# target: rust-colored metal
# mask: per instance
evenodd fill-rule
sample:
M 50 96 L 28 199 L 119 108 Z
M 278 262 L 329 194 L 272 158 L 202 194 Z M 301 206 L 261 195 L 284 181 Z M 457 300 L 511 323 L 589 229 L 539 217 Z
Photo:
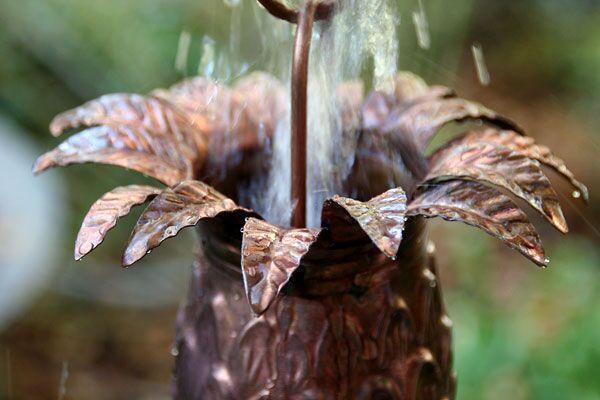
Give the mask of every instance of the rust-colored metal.
M 118 219 L 129 214 L 133 206 L 140 205 L 161 193 L 160 189 L 155 187 L 138 185 L 129 185 L 131 186 L 119 187 L 107 193 L 94 203 L 86 215 L 77 236 L 75 245 L 74 258 L 79 260 L 89 253 L 101 243 L 108 232 L 111 229 L 116 225 Z
M 293 10 L 278 0 L 258 0 L 259 3 L 272 15 L 277 18 L 296 24 L 301 18 L 302 11 Z M 326 0 L 317 4 L 314 15 L 315 20 L 321 20 L 328 19 L 331 15 L 335 6 L 335 0 Z
M 430 170 L 426 178 L 426 182 L 433 183 L 450 179 L 467 179 L 480 181 L 501 187 L 509 191 L 528 202 L 532 207 L 538 211 L 554 226 L 561 232 L 566 233 L 568 229 L 557 195 L 550 182 L 541 169 L 539 163 L 520 153 L 515 152 L 510 148 L 489 143 L 457 144 L 453 143 L 448 146 L 444 146 L 430 157 Z
M 307 137 L 307 92 L 309 60 L 312 31 L 316 8 L 316 3 L 312 0 L 307 0 L 300 11 L 297 30 L 295 36 L 293 56 L 291 92 L 292 97 L 291 102 L 291 196 L 293 207 L 291 226 L 298 228 L 306 227 L 306 215 Z
M 434 185 L 415 197 L 408 210 L 408 215 L 421 215 L 427 217 L 440 217 L 446 220 L 463 222 L 482 229 L 489 234 L 503 241 L 540 266 L 546 266 L 548 262 L 541 244 L 540 238 L 524 212 L 506 196 L 494 189 L 477 182 L 454 180 Z
M 453 400 L 456 380 L 452 372 L 451 323 L 445 311 L 434 259 L 434 247 L 427 238 L 426 219 L 435 217 L 476 226 L 542 266 L 548 263 L 537 232 L 523 211 L 495 185 L 525 199 L 562 231 L 567 227 L 555 194 L 539 163 L 555 168 L 587 198 L 587 190 L 560 159 L 522 134 L 513 122 L 480 105 L 457 97 L 451 89 L 430 85 L 411 73 L 399 73 L 392 91 L 370 93 L 363 102 L 363 90 L 354 83 L 344 84 L 338 92 L 344 135 L 356 135 L 357 147 L 353 168 L 342 192 L 323 203 L 320 229 L 306 229 L 301 219 L 291 228 L 276 227 L 242 205 L 251 178 L 265 174 L 264 156 L 288 102 L 280 83 L 265 74 L 252 75 L 230 88 L 198 77 L 165 90 L 157 90 L 149 96 L 108 95 L 57 117 L 50 128 L 56 135 L 67 129 L 85 129 L 37 160 L 34 170 L 90 161 L 118 165 L 150 175 L 169 187 L 125 186 L 107 193 L 90 208 L 78 236 L 75 258 L 86 256 L 132 207 L 154 198 L 138 220 L 123 257 L 123 264 L 130 265 L 185 227 L 195 226 L 199 237 L 188 301 L 178 314 L 173 397 L 186 400 L 209 399 Z M 306 132 L 306 67 L 312 20 L 319 18 L 319 6 L 309 2 L 300 13 L 282 10 L 284 19 L 299 22 L 294 71 L 294 126 Z M 467 132 L 427 157 L 423 148 L 443 124 L 475 118 L 497 127 Z M 279 12 L 274 1 L 262 0 L 271 13 Z

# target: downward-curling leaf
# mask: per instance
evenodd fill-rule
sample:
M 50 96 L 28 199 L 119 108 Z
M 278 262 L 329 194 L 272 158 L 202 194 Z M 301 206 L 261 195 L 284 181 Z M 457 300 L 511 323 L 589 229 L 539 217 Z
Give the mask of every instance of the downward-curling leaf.
M 580 194 L 583 199 L 588 203 L 589 197 L 588 188 L 581 182 L 576 179 L 574 174 L 568 168 L 563 160 L 552 153 L 548 147 L 535 143 L 533 138 L 521 135 L 513 131 L 504 130 L 500 130 L 493 128 L 488 128 L 482 131 L 476 131 L 470 132 L 455 140 L 455 144 L 472 144 L 486 142 L 498 144 L 509 148 L 541 163 L 553 169 L 567 179 Z
M 338 223 L 342 223 L 346 216 L 357 223 L 379 249 L 389 257 L 396 257 L 401 240 L 406 216 L 406 195 L 400 187 L 388 191 L 366 202 L 362 202 L 353 199 L 337 196 L 324 202 L 322 220 L 324 226 L 331 230 L 339 229 Z M 337 218 L 333 224 L 331 220 L 337 216 L 343 218 Z
M 116 188 L 105 194 L 93 204 L 85 217 L 78 233 L 75 245 L 74 258 L 79 260 L 89 253 L 101 243 L 109 230 L 115 226 L 118 219 L 128 214 L 133 206 L 139 205 L 145 203 L 148 199 L 157 195 L 161 192 L 161 189 L 149 186 L 132 185 Z
M 123 265 L 128 266 L 141 259 L 152 249 L 158 246 L 165 240 L 176 235 L 183 228 L 196 225 L 202 219 L 217 217 L 221 214 L 239 213 L 243 216 L 251 216 L 256 215 L 248 210 L 238 206 L 231 200 L 209 186 L 198 181 L 184 181 L 173 189 L 167 188 L 153 200 L 139 218 L 130 238 L 122 259 Z
M 93 162 L 115 165 L 136 170 L 151 176 L 169 185 L 173 185 L 184 179 L 191 178 L 194 170 L 200 167 L 206 155 L 204 140 L 198 131 L 193 129 L 188 119 L 164 101 L 160 99 L 132 94 L 113 94 L 100 97 L 74 109 L 58 115 L 51 124 L 51 131 L 55 136 L 68 129 L 91 127 L 67 140 L 55 149 L 41 156 L 34 167 L 34 172 L 38 173 L 50 167 L 61 166 L 77 163 Z
M 542 171 L 538 162 L 526 156 L 507 147 L 488 143 L 482 143 L 462 145 L 451 142 L 434 153 L 430 159 L 430 170 L 425 180 L 430 183 L 453 179 L 469 179 L 484 182 L 507 189 L 517 196 L 525 200 L 538 211 L 561 232 L 566 233 L 568 228 L 559 203 L 557 195 L 548 179 Z
M 361 111 L 362 119 L 362 127 L 367 130 L 372 130 L 383 126 L 387 119 L 394 112 L 393 118 L 397 119 L 397 116 L 416 104 L 455 96 L 454 91 L 444 86 L 428 86 L 423 79 L 412 73 L 408 72 L 399 72 L 394 79 L 394 85 L 393 92 L 377 91 L 370 94 L 365 101 Z
M 311 245 L 317 241 L 320 230 L 316 229 L 298 229 L 284 230 L 263 221 L 253 218 L 249 218 L 244 226 L 242 248 L 242 271 L 246 293 L 253 312 L 259 315 L 265 312 L 285 285 L 290 279 L 301 263 L 302 258 L 307 254 Z
M 125 126 L 114 127 L 110 126 L 100 126 L 87 129 L 71 137 L 53 150 L 40 156 L 34 164 L 33 171 L 38 173 L 53 167 L 93 162 L 118 166 L 134 170 L 152 177 L 168 185 L 173 185 L 192 176 L 193 172 L 193 167 L 185 153 L 181 153 L 171 141 L 149 136 L 147 131 L 137 131 Z
M 498 238 L 540 266 L 546 266 L 548 262 L 538 234 L 525 213 L 506 196 L 493 188 L 477 182 L 454 180 L 428 186 L 423 186 L 420 193 L 409 203 L 407 213 L 411 216 L 440 217 L 449 221 L 459 221 L 482 229 L 491 235 Z
M 523 131 L 515 123 L 478 103 L 460 98 L 435 98 L 428 101 L 419 102 L 405 110 L 399 110 L 389 117 L 385 129 L 411 135 L 423 150 L 438 130 L 446 124 L 454 121 L 458 122 L 466 120 L 482 120 L 504 128 L 512 129 L 519 132 Z

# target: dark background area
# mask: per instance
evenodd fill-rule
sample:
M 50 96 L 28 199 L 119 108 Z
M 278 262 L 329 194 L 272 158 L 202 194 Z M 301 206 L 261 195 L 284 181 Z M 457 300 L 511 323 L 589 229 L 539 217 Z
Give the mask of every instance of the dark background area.
M 238 12 L 221 0 L 0 0 L 0 164 L 2 183 L 0 215 L 0 399 L 168 399 L 173 360 L 170 352 L 176 309 L 185 292 L 192 255 L 192 232 L 168 242 L 134 268 L 122 270 L 118 258 L 139 210 L 121 221 L 102 246 L 80 263 L 72 262 L 72 244 L 86 209 L 105 192 L 121 184 L 145 181 L 137 175 L 106 166 L 79 166 L 32 177 L 29 170 L 36 156 L 60 143 L 49 135 L 47 126 L 54 115 L 107 92 L 144 92 L 171 84 L 196 71 L 206 37 L 213 39 L 218 60 L 212 77 L 227 81 L 246 70 L 269 69 L 264 45 L 252 32 L 265 17 L 252 0 L 242 0 Z M 398 0 L 400 68 L 417 72 L 431 83 L 453 86 L 462 96 L 475 99 L 519 121 L 531 136 L 553 149 L 592 190 L 588 208 L 571 196 L 571 189 L 559 179 L 553 179 L 563 195 L 561 201 L 572 232 L 564 238 L 539 219 L 535 219 L 551 262 L 549 269 L 543 271 L 479 231 L 457 223 L 432 222 L 432 237 L 436 244 L 449 312 L 454 322 L 458 399 L 600 399 L 600 293 L 598 284 L 600 261 L 600 207 L 598 192 L 600 178 L 600 2 L 595 0 L 453 0 L 423 0 L 431 32 L 431 49 L 419 49 L 411 16 L 417 2 Z M 477 80 L 470 48 L 475 41 L 482 45 L 492 83 L 482 87 Z M 174 64 L 179 37 L 184 29 L 192 36 L 186 71 L 176 71 Z

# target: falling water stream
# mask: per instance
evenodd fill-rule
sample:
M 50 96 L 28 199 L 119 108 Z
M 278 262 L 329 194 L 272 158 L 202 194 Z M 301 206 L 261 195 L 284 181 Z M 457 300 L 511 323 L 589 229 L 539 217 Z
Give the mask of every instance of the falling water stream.
M 315 24 L 310 59 L 308 93 L 307 184 L 307 226 L 312 227 L 320 225 L 321 206 L 324 200 L 335 194 L 342 194 L 342 185 L 352 166 L 356 147 L 356 137 L 342 134 L 340 108 L 337 103 L 336 91 L 343 81 L 360 79 L 365 61 L 371 58 L 373 67 L 373 88 L 392 90 L 393 77 L 397 69 L 398 49 L 396 30 L 397 16 L 387 0 L 348 0 L 335 14 L 332 20 Z M 255 197 L 253 206 L 270 222 L 288 226 L 293 205 L 290 196 L 290 122 L 288 109 L 287 115 L 279 122 L 273 141 L 269 173 L 264 197 Z M 291 48 L 275 56 L 283 61 L 283 75 L 279 75 L 286 87 L 290 87 Z M 262 20 L 261 35 L 281 34 L 281 22 L 269 16 L 268 20 Z M 288 39 L 291 43 L 291 33 L 287 31 Z
M 344 194 L 342 186 L 352 167 L 356 148 L 356 136 L 342 133 L 340 109 L 336 93 L 342 82 L 353 81 L 362 82 L 362 75 L 367 65 L 372 66 L 372 81 L 366 85 L 378 89 L 393 90 L 393 77 L 397 70 L 398 48 L 396 29 L 399 19 L 390 0 L 346 0 L 329 21 L 315 23 L 310 57 L 308 85 L 307 190 L 307 226 L 312 227 L 319 226 L 322 202 L 327 198 L 337 194 Z M 202 42 L 202 55 L 198 68 L 199 74 L 213 80 L 230 81 L 244 74 L 251 66 L 241 63 L 236 57 L 240 49 L 243 7 L 251 6 L 261 48 L 261 67 L 280 80 L 290 96 L 293 38 L 295 27 L 270 15 L 255 2 L 224 0 L 226 6 L 231 9 L 231 24 L 229 44 L 224 52 L 216 54 L 214 41 L 206 36 Z M 265 155 L 269 164 L 268 173 L 257 175 L 247 188 L 241 188 L 240 201 L 255 210 L 271 222 L 283 226 L 289 225 L 292 209 L 291 190 L 290 105 L 288 101 L 284 117 L 280 119 Z M 189 46 L 189 41 L 183 33 L 180 46 Z M 297 7 L 300 0 L 296 0 L 291 6 Z M 236 140 L 232 137 L 225 140 Z

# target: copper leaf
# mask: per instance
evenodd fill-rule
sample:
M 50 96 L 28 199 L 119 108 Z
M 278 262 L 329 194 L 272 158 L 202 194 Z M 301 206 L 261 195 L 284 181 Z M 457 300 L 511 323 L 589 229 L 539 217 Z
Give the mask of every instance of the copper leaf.
M 262 314 L 275 299 L 278 293 L 290 279 L 295 270 L 299 267 L 303 256 L 307 254 L 311 245 L 316 241 L 320 231 L 316 229 L 301 229 L 283 230 L 268 223 L 254 218 L 249 218 L 244 226 L 242 249 L 242 271 L 246 293 L 252 309 L 257 314 Z
M 116 188 L 105 194 L 93 204 L 84 219 L 76 239 L 74 255 L 75 259 L 79 260 L 90 252 L 102 242 L 107 232 L 115 226 L 118 219 L 128 214 L 133 206 L 142 204 L 150 198 L 159 194 L 161 189 L 149 186 L 132 185 Z
M 426 147 L 430 140 L 441 127 L 450 122 L 455 121 L 459 122 L 466 120 L 481 120 L 492 123 L 501 127 L 522 131 L 514 122 L 502 116 L 478 103 L 459 98 L 439 98 L 426 101 L 420 102 L 405 110 L 398 110 L 395 115 L 391 115 L 386 126 L 386 130 L 409 133 L 414 137 L 417 144 L 423 149 Z
M 323 226 L 333 230 L 337 228 L 330 222 L 335 213 L 341 212 L 348 215 L 351 219 L 357 222 L 360 227 L 380 250 L 389 257 L 395 257 L 402 239 L 402 234 L 404 227 L 406 207 L 406 195 L 400 187 L 388 191 L 366 202 L 338 196 L 337 195 L 326 201 L 323 207 Z
M 513 131 L 504 130 L 500 130 L 493 128 L 488 128 L 482 131 L 476 131 L 470 132 L 455 140 L 455 143 L 466 144 L 489 142 L 504 146 L 509 148 L 554 169 L 557 172 L 566 178 L 581 195 L 583 199 L 587 202 L 589 198 L 588 188 L 584 184 L 577 180 L 572 172 L 567 167 L 564 161 L 560 158 L 554 155 L 548 147 L 537 144 L 533 138 L 521 135 Z
M 527 157 L 506 147 L 488 143 L 466 145 L 456 144 L 452 142 L 434 153 L 430 159 L 430 171 L 425 180 L 431 182 L 452 179 L 470 179 L 485 182 L 505 188 L 526 201 L 543 215 L 561 232 L 566 233 L 568 228 L 559 203 L 557 195 L 548 179 L 542 171 L 538 162 Z
M 538 235 L 534 227 L 529 221 L 526 214 L 506 196 L 495 189 L 476 182 L 454 180 L 422 187 L 422 192 L 415 197 L 409 204 L 407 214 L 411 216 L 420 215 L 427 217 L 439 217 L 451 221 L 459 221 L 482 229 L 491 235 L 498 238 L 540 266 L 544 266 L 548 263 Z
M 90 162 L 114 165 L 134 170 L 150 176 L 168 185 L 173 185 L 193 175 L 193 166 L 188 152 L 184 151 L 172 140 L 165 137 L 154 137 L 144 130 L 138 130 L 125 126 L 99 126 L 90 128 L 71 137 L 53 150 L 40 156 L 36 161 L 33 169 L 35 173 L 39 173 L 49 168 Z
M 128 266 L 139 260 L 152 249 L 158 246 L 165 240 L 176 235 L 183 228 L 196 225 L 201 219 L 214 218 L 221 214 L 238 213 L 249 216 L 254 216 L 252 212 L 238 206 L 231 200 L 209 186 L 198 181 L 184 181 L 173 189 L 167 188 L 153 200 L 142 214 L 136 224 L 128 243 L 122 259 L 123 265 Z

